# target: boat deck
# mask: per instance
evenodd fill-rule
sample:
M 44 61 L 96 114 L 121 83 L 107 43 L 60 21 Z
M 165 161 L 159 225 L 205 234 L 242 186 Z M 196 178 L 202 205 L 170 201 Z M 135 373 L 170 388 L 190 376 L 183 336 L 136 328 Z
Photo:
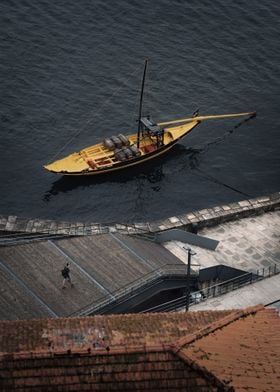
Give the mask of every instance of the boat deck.
M 125 153 L 124 159 L 119 160 L 115 155 L 115 151 L 110 150 L 103 145 L 103 143 L 98 143 L 66 157 L 45 166 L 46 169 L 56 173 L 75 175 L 84 175 L 101 173 L 119 168 L 136 164 L 143 161 L 135 159 L 135 153 L 132 157 L 128 157 Z M 169 148 L 163 151 L 157 147 L 158 140 L 156 135 L 145 134 L 140 140 L 140 145 L 138 149 L 143 159 L 147 154 L 147 159 L 150 159 L 159 155 L 168 150 Z M 165 130 L 163 141 L 163 146 L 172 147 L 174 141 L 178 140 L 191 130 L 197 125 L 198 121 L 193 121 L 188 124 L 181 125 L 172 127 Z M 137 146 L 137 133 L 126 136 L 131 146 Z M 118 165 L 121 163 L 125 163 L 125 165 Z
M 111 151 L 104 147 L 103 142 L 84 149 L 79 152 L 79 155 L 90 168 L 94 170 L 112 166 L 120 162 L 114 157 L 114 151 Z M 197 122 L 193 122 L 186 125 L 186 124 L 173 127 L 165 131 L 164 140 L 164 145 L 167 145 L 172 142 L 177 138 L 183 133 L 187 131 L 192 129 Z M 145 137 L 140 140 L 140 151 L 142 156 L 150 153 L 156 151 L 156 140 L 148 136 Z M 137 145 L 137 134 L 133 134 L 128 136 L 128 138 L 130 145 Z M 126 162 L 130 160 L 127 158 Z
M 115 157 L 114 152 L 109 150 L 100 143 L 96 145 L 91 146 L 79 152 L 80 157 L 88 164 L 91 169 L 97 169 L 102 168 L 113 165 L 119 162 Z M 139 150 L 143 156 L 144 155 L 156 151 L 156 145 L 154 141 L 149 138 L 141 139 L 141 144 Z M 134 139 L 130 138 L 130 144 L 135 144 Z M 128 161 L 129 159 L 125 160 Z
M 142 131 L 142 135 L 139 140 L 137 133 L 126 136 L 131 145 L 140 145 L 141 157 L 145 156 L 143 160 L 136 159 L 138 156 L 138 151 L 131 156 L 130 153 L 122 152 L 124 156 L 118 154 L 116 158 L 113 152 L 105 147 L 101 143 L 88 147 L 77 153 L 74 153 L 62 159 L 55 161 L 43 167 L 52 172 L 65 175 L 85 175 L 100 174 L 131 166 L 156 157 L 166 152 L 171 148 L 191 131 L 203 120 L 218 118 L 237 117 L 246 115 L 252 117 L 257 114 L 254 112 L 243 113 L 211 116 L 201 116 L 161 123 L 154 124 L 150 133 L 147 129 Z M 113 143 L 111 137 L 112 148 L 119 144 L 118 142 Z M 123 142 L 119 141 L 121 146 Z M 161 148 L 163 145 L 166 148 Z M 163 126 L 166 128 L 161 128 Z

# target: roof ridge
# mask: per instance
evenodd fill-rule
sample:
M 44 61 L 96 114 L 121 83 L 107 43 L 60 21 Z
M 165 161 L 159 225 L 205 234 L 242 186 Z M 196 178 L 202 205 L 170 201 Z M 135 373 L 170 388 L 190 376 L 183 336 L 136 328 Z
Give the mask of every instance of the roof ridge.
M 206 367 L 202 366 L 196 361 L 192 359 L 186 354 L 186 350 L 184 350 L 184 346 L 204 337 L 215 331 L 224 327 L 238 320 L 243 317 L 246 317 L 259 311 L 264 309 L 264 305 L 257 305 L 255 306 L 249 307 L 243 310 L 241 309 L 236 310 L 219 320 L 217 320 L 200 329 L 200 330 L 194 333 L 188 335 L 178 340 L 177 343 L 172 345 L 171 348 L 172 352 L 196 371 L 202 374 L 206 378 L 207 378 L 212 385 L 217 386 L 219 390 L 227 392 L 233 392 L 234 388 L 227 383 L 218 378 L 213 372 L 209 371 Z
M 107 356 L 121 354 L 130 354 L 143 353 L 162 352 L 173 351 L 170 344 L 163 343 L 154 345 L 148 345 L 144 344 L 140 346 L 122 347 L 124 346 L 113 347 L 107 346 L 106 348 L 98 349 L 92 349 L 91 347 L 79 348 L 69 348 L 64 350 L 62 349 L 54 351 L 50 348 L 46 349 L 38 349 L 35 351 L 26 350 L 26 351 L 12 353 L 4 352 L 0 353 L 0 360 L 4 358 L 23 359 L 32 358 L 51 358 L 56 357 L 79 356 Z
M 218 378 L 215 374 L 210 371 L 205 367 L 199 364 L 194 360 L 187 356 L 185 352 L 182 350 L 178 352 L 174 351 L 174 347 L 172 350 L 175 355 L 176 355 L 195 371 L 199 373 L 210 382 L 212 386 L 217 386 L 219 391 L 230 392 L 234 392 L 234 387 L 230 386 L 225 382 Z
M 204 337 L 215 331 L 224 327 L 234 322 L 243 317 L 246 317 L 259 311 L 264 309 L 264 305 L 259 304 L 259 305 L 252 306 L 244 309 L 238 309 L 222 318 L 211 323 L 197 331 L 183 337 L 177 341 L 175 345 L 173 345 L 174 349 L 174 353 L 178 353 L 184 346 Z

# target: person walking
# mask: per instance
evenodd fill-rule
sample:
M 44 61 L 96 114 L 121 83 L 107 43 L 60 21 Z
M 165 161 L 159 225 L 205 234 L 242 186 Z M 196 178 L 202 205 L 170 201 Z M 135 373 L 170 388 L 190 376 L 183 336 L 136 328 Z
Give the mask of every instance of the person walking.
M 62 290 L 66 288 L 65 283 L 66 285 L 66 281 L 68 281 L 72 288 L 73 284 L 71 279 L 70 272 L 69 263 L 67 263 L 64 267 L 62 271 L 61 271 L 63 278 Z

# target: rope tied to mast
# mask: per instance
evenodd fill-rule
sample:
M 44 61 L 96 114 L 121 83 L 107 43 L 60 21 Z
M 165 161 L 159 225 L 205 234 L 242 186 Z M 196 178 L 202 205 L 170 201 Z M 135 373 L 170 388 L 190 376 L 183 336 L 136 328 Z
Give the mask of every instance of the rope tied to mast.
M 126 84 L 127 81 L 136 73 L 137 69 L 135 69 L 126 79 L 122 81 L 122 85 L 114 89 L 113 92 L 101 105 L 97 110 L 97 112 L 94 108 L 89 114 L 89 116 L 95 111 L 95 117 L 100 115 L 103 109 L 112 99 Z M 85 127 L 93 121 L 93 117 L 92 119 L 91 116 L 84 124 L 79 131 L 74 134 L 57 152 L 48 162 L 47 164 L 49 164 L 55 160 L 57 156 L 61 154 L 70 143 L 75 139 L 84 131 Z

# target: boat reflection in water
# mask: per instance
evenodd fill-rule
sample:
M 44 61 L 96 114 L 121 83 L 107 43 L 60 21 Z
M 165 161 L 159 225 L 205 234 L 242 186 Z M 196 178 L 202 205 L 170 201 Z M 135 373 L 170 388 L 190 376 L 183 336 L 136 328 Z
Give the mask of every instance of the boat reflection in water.
M 161 182 L 164 177 L 164 165 L 170 160 L 179 159 L 187 154 L 188 154 L 191 160 L 194 154 L 194 150 L 190 149 L 186 149 L 183 145 L 177 145 L 170 153 L 162 157 L 159 157 L 151 162 L 148 162 L 137 167 L 118 172 L 113 175 L 108 173 L 102 176 L 82 176 L 77 177 L 65 176 L 60 178 L 52 184 L 51 189 L 46 192 L 43 198 L 45 202 L 49 202 L 55 196 L 62 193 L 67 193 L 73 190 L 84 187 L 93 187 L 97 185 L 101 185 L 107 183 L 126 183 L 132 181 L 146 181 L 151 184 L 155 185 L 151 188 L 155 191 L 159 191 Z

